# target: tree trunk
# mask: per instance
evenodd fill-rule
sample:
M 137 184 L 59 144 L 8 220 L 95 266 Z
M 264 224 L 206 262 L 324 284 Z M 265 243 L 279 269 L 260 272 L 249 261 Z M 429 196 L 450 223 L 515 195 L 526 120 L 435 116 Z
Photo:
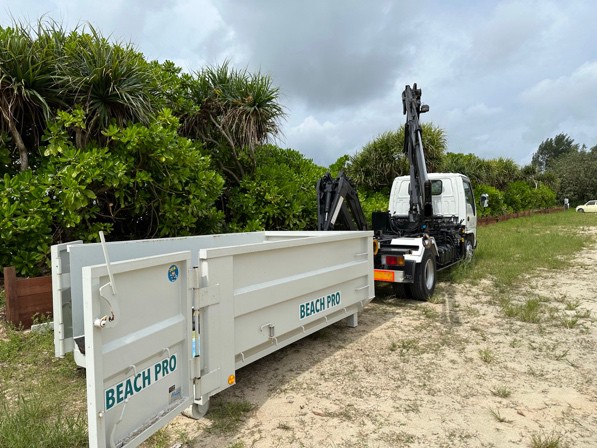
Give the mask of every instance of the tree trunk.
M 76 126 L 75 129 L 75 144 L 77 149 L 82 149 L 83 147 L 83 137 L 82 130 L 80 127 Z
M 2 113 L 8 125 L 9 131 L 19 152 L 20 168 L 21 171 L 26 171 L 29 167 L 28 156 L 28 152 L 26 147 L 20 134 L 17 128 L 13 118 L 9 111 L 3 109 Z

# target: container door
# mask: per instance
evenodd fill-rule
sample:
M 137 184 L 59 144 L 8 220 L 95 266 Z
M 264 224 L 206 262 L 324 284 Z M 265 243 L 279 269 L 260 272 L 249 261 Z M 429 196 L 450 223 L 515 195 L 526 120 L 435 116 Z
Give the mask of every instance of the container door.
M 191 261 L 190 251 L 169 254 L 83 268 L 83 295 L 89 436 L 89 447 L 132 447 L 138 445 L 193 403 L 192 389 L 193 367 L 191 360 L 192 320 L 191 295 L 188 280 Z
M 70 274 L 70 265 L 68 247 L 77 244 L 82 244 L 82 240 L 73 242 L 55 245 L 51 247 L 53 312 L 54 331 L 55 356 L 62 357 L 67 353 L 73 351 L 72 299 L 71 293 Z

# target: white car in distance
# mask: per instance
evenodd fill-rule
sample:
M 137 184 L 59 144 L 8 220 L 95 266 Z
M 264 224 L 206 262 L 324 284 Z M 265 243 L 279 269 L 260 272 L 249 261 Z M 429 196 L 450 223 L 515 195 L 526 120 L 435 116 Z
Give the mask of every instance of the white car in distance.
M 580 205 L 576 207 L 576 211 L 581 213 L 588 212 L 596 212 L 597 214 L 597 200 L 591 200 L 584 204 L 585 205 Z

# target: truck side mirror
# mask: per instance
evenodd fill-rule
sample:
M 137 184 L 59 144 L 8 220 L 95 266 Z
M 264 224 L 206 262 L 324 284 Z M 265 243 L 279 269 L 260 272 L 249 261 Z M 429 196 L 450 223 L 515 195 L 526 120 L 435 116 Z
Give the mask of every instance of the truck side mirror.
M 489 195 L 485 193 L 480 195 L 480 204 L 483 208 L 487 208 L 489 205 Z

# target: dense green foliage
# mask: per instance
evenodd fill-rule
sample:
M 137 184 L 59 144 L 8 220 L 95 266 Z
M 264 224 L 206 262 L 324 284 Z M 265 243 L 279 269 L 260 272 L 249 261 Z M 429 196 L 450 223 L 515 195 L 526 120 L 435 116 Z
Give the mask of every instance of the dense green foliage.
M 325 169 L 318 166 L 294 150 L 286 150 L 273 146 L 258 147 L 255 154 L 256 168 L 252 174 L 243 176 L 240 186 L 232 188 L 228 209 L 230 213 L 230 228 L 235 231 L 272 230 L 315 230 L 317 226 L 317 206 L 316 183 L 325 173 Z
M 567 153 L 553 161 L 550 169 L 548 172 L 553 174 L 559 181 L 559 193 L 560 197 L 568 197 L 571 203 L 576 205 L 584 203 L 588 200 L 597 199 L 597 146 L 588 151 L 580 150 Z
M 255 74 L 231 68 L 227 62 L 218 67 L 208 67 L 192 76 L 186 78 L 192 104 L 199 107 L 183 114 L 183 131 L 186 136 L 199 139 L 211 153 L 213 159 L 227 178 L 236 185 L 240 184 L 245 173 L 251 173 L 257 166 L 256 148 L 276 137 L 279 131 L 279 122 L 284 116 L 283 107 L 278 103 L 279 89 L 273 86 L 270 77 L 259 73 Z
M 303 228 L 316 219 L 314 199 L 288 206 L 295 193 L 315 182 L 306 169 L 316 166 L 298 154 L 278 149 L 277 161 L 257 167 L 257 154 L 261 145 L 278 134 L 278 121 L 285 115 L 278 101 L 278 90 L 267 76 L 233 69 L 226 63 L 189 76 L 171 63 L 150 63 L 129 44 L 111 42 L 90 26 L 67 33 L 53 22 L 39 22 L 36 28 L 20 25 L 0 30 L 0 220 L 1 228 L 0 265 L 15 265 L 22 275 L 35 275 L 47 268 L 50 244 L 76 239 L 97 240 L 97 231 L 104 230 L 112 240 L 219 232 L 243 228 Z M 229 210 L 229 204 L 239 205 L 245 197 L 254 197 L 262 203 L 256 206 L 261 215 L 255 217 Z M 286 177 L 277 174 L 273 168 L 286 162 L 294 167 L 294 175 Z M 271 190 L 268 197 L 258 195 L 265 189 Z
M 294 150 L 269 145 L 280 133 L 280 122 L 285 116 L 278 89 L 267 75 L 234 69 L 228 62 L 187 74 L 171 62 L 148 61 L 131 44 L 107 40 L 90 25 L 67 32 L 52 21 L 41 21 L 34 27 L 17 24 L 0 32 L 0 265 L 15 265 L 21 274 L 32 275 L 47 269 L 50 244 L 76 239 L 96 240 L 99 229 L 105 231 L 111 240 L 173 236 L 201 233 L 271 229 L 303 230 L 316 228 L 317 210 L 315 184 L 326 170 Z M 422 130 L 428 171 L 460 172 L 471 178 L 477 194 L 488 193 L 490 207 L 481 211 L 482 215 L 507 213 L 524 209 L 550 207 L 567 196 L 575 204 L 597 196 L 597 150 L 586 151 L 563 133 L 542 143 L 529 166 L 521 168 L 511 159 L 484 160 L 475 155 L 448 153 L 445 133 L 439 126 L 425 123 Z M 409 167 L 403 148 L 404 126 L 379 136 L 354 155 L 342 155 L 329 169 L 334 176 L 344 169 L 357 186 L 365 214 L 369 219 L 373 211 L 387 209 L 388 195 L 395 176 L 407 174 Z
M 508 214 L 508 208 L 504 199 L 504 193 L 492 186 L 485 184 L 476 185 L 475 194 L 479 199 L 482 194 L 487 194 L 489 198 L 487 207 L 478 206 L 477 209 L 481 217 L 492 216 L 498 216 Z
M 21 274 L 34 274 L 47 264 L 49 246 L 55 242 L 82 239 L 88 241 L 97 239 L 97 231 L 102 230 L 119 238 L 135 238 L 203 233 L 220 230 L 222 226 L 221 212 L 217 211 L 214 205 L 221 192 L 224 179 L 210 167 L 209 156 L 203 154 L 193 142 L 177 134 L 178 121 L 165 109 L 150 126 L 136 124 L 121 128 L 113 125 L 104 132 L 108 141 L 106 146 L 89 145 L 83 149 L 76 148 L 68 135 L 68 129 L 81 123 L 71 114 L 60 112 L 58 120 L 49 125 L 43 160 L 35 171 L 27 170 L 13 176 L 5 175 L 0 187 L 0 216 L 2 244 L 0 248 L 0 263 L 15 265 Z
M 556 160 L 562 156 L 571 153 L 578 152 L 580 148 L 578 144 L 575 144 L 572 138 L 565 134 L 558 134 L 553 138 L 549 138 L 543 141 L 539 146 L 537 150 L 533 155 L 532 160 L 532 165 L 536 166 L 539 171 L 543 173 L 552 168 Z

